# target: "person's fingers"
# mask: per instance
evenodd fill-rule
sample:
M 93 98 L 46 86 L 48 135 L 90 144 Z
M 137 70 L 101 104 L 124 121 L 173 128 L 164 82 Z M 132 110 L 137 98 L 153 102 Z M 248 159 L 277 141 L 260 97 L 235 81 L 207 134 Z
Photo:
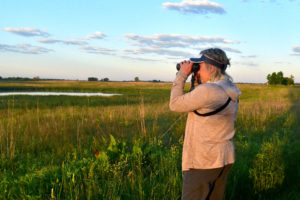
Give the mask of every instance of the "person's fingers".
M 183 65 L 184 64 L 190 64 L 192 62 L 188 61 L 185 60 L 180 63 L 181 64 Z

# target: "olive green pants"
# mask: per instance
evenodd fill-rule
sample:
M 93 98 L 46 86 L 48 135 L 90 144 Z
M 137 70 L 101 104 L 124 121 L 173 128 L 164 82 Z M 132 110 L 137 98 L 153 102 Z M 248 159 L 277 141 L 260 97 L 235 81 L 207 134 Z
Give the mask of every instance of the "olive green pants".
M 191 169 L 187 171 L 183 171 L 182 197 L 181 200 L 222 200 L 226 186 L 227 178 L 233 164 L 229 164 L 221 168 L 209 169 Z

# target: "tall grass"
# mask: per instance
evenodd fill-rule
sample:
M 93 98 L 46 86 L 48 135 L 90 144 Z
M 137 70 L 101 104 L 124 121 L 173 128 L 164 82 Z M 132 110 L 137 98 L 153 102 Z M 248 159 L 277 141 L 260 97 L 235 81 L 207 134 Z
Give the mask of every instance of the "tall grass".
M 36 82 L 42 90 L 66 90 L 73 91 L 74 87 L 82 91 L 103 91 L 124 93 L 122 97 L 73 98 L 65 97 L 48 98 L 34 97 L 1 97 L 0 124 L 0 192 L 0 199 L 180 199 L 182 178 L 181 167 L 181 156 L 186 114 L 169 112 L 168 101 L 171 84 L 125 83 L 78 83 L 71 84 L 67 82 Z M 240 101 L 240 108 L 236 126 L 236 135 L 234 139 L 236 151 L 236 160 L 228 180 L 225 197 L 227 199 L 295 199 L 299 197 L 299 172 L 300 162 L 299 135 L 299 100 L 300 88 L 270 87 L 259 85 L 240 85 L 243 95 Z M 10 83 L 1 85 L 0 88 L 33 88 L 32 82 L 27 85 Z M 63 102 L 71 100 L 72 104 Z

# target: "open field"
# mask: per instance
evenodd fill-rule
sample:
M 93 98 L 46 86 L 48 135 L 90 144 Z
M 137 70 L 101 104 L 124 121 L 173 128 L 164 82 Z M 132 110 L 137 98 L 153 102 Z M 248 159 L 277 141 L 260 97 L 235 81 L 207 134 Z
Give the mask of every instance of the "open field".
M 180 199 L 182 179 L 181 166 L 181 155 L 184 133 L 186 114 L 170 112 L 168 107 L 171 83 L 97 82 L 62 81 L 12 82 L 0 82 L 0 91 L 51 91 L 119 93 L 124 95 L 109 97 L 85 97 L 51 96 L 47 97 L 19 96 L 0 97 L 0 199 Z M 236 152 L 236 161 L 229 177 L 225 195 L 226 199 L 300 199 L 300 97 L 300 86 L 291 87 L 241 84 L 239 87 L 242 91 L 234 141 Z M 189 83 L 185 89 L 189 90 Z

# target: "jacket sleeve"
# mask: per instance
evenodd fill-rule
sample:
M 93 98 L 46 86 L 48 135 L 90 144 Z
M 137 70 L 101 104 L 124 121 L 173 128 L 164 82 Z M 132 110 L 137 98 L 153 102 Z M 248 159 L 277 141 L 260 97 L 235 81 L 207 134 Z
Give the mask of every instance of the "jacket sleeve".
M 198 86 L 192 91 L 184 94 L 184 88 L 187 77 L 187 75 L 180 71 L 176 75 L 175 81 L 174 79 L 173 84 L 171 91 L 169 107 L 171 111 L 180 112 L 189 112 L 203 108 L 209 108 L 213 109 L 218 107 L 220 105 L 224 104 L 223 102 L 227 100 L 226 96 L 223 91 L 220 92 L 218 87 L 213 86 L 210 84 L 202 84 Z

